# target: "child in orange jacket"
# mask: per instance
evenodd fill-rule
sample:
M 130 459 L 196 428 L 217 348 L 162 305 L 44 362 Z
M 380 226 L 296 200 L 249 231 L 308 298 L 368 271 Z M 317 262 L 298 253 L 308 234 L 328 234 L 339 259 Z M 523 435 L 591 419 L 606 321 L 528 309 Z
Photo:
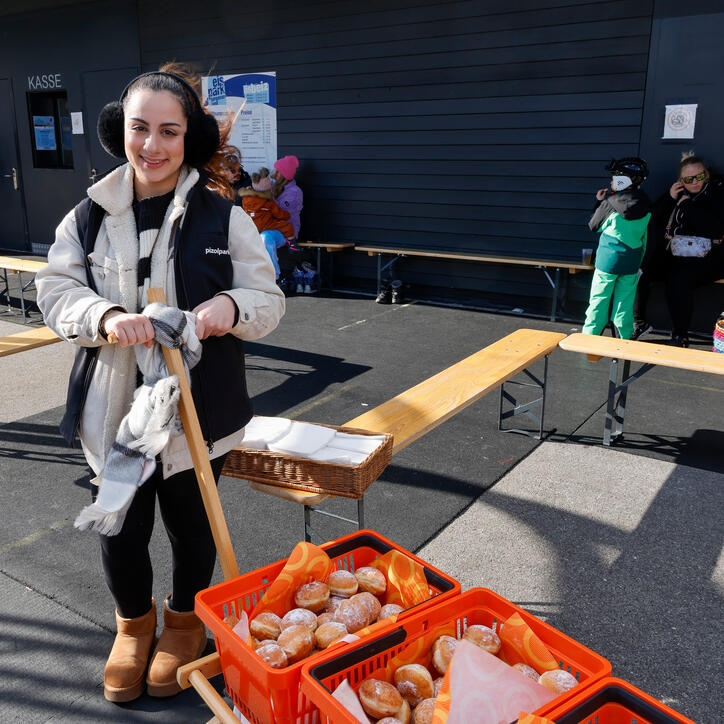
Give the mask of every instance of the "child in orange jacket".
M 259 232 L 270 230 L 277 230 L 281 232 L 286 240 L 294 238 L 294 229 L 289 220 L 290 216 L 289 212 L 283 210 L 270 198 L 265 195 L 244 195 L 241 199 L 242 208 L 251 217 Z M 262 167 L 258 172 L 251 175 L 253 190 L 262 193 L 268 192 L 271 197 L 271 182 L 268 169 Z

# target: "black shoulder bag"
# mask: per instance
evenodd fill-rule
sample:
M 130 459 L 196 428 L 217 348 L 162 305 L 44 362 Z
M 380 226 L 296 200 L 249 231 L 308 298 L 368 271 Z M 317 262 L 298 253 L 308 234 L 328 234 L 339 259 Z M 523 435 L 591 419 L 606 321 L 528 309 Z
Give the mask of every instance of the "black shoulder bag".
M 74 447 L 83 408 L 97 359 L 101 347 L 78 347 L 69 378 L 65 413 L 60 424 L 60 432 L 68 445 Z M 75 207 L 74 212 L 78 237 L 83 247 L 88 287 L 97 293 L 90 266 L 89 255 L 93 250 L 98 232 L 102 223 L 105 211 L 91 199 L 87 198 Z

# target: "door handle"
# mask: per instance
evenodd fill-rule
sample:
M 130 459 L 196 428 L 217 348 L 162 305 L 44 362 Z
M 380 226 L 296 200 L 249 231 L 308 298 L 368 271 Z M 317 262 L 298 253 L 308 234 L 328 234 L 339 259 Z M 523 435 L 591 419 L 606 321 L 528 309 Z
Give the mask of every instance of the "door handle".
M 11 174 L 4 174 L 3 177 L 6 178 L 12 178 L 13 187 L 16 192 L 19 188 L 19 178 L 17 168 L 12 168 Z

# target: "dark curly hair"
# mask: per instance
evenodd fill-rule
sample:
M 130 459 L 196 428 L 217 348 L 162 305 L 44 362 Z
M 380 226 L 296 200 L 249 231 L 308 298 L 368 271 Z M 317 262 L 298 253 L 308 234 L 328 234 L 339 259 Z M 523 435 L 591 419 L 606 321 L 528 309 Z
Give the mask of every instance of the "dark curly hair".
M 206 148 L 194 149 L 194 152 L 204 158 L 211 157 L 202 167 L 208 178 L 207 187 L 230 200 L 235 200 L 235 193 L 223 171 L 226 156 L 238 149 L 228 144 L 231 128 L 231 121 L 219 122 L 219 142 L 214 148 Z M 141 89 L 149 89 L 155 91 L 167 91 L 173 94 L 180 102 L 187 120 L 195 110 L 195 104 L 187 89 L 180 83 L 169 76 L 161 75 L 147 75 L 140 78 L 130 86 L 124 100 L 124 108 L 133 93 Z M 186 65 L 178 62 L 169 62 L 160 66 L 159 70 L 168 73 L 172 73 L 182 78 L 201 96 L 200 76 Z

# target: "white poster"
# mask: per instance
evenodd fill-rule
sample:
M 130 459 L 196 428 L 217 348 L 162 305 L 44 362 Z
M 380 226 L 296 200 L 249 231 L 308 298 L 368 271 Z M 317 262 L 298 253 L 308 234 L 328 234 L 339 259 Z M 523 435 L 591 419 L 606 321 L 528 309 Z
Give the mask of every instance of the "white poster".
M 82 112 L 71 112 L 72 133 L 75 135 L 84 134 L 83 119 Z
M 277 157 L 276 80 L 275 72 L 255 73 L 202 77 L 202 103 L 221 121 L 234 120 L 229 142 L 240 149 L 242 156 L 242 163 L 246 173 L 253 173 L 264 165 L 271 170 Z
M 697 104 L 687 104 L 683 105 L 666 105 L 665 110 L 665 119 L 663 139 L 694 139 L 694 133 L 697 109 Z

